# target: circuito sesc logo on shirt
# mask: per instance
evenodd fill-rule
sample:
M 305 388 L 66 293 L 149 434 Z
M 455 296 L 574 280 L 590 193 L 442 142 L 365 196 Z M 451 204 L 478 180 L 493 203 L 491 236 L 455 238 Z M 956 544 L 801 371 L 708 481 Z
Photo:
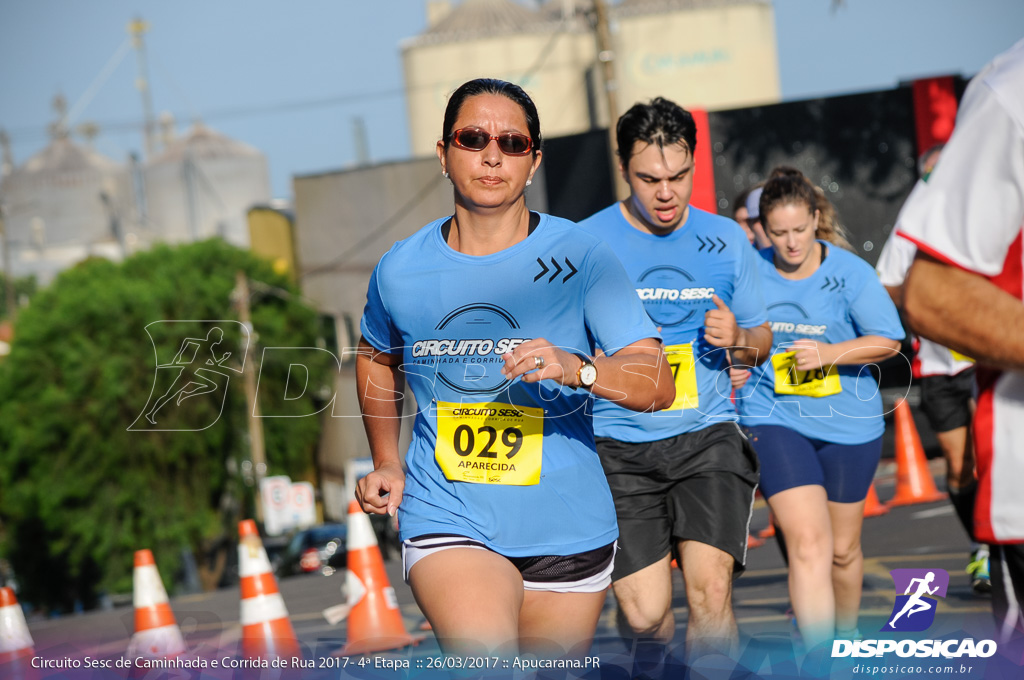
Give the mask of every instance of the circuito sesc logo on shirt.
M 705 309 L 715 292 L 714 287 L 702 287 L 695 285 L 695 278 L 684 270 L 674 266 L 664 265 L 647 269 L 637 280 L 636 291 L 648 314 L 657 325 L 665 327 L 673 327 L 689 321 L 697 314 Z
M 411 350 L 412 363 L 434 367 L 438 379 L 449 388 L 462 394 L 473 395 L 489 394 L 501 390 L 511 383 L 500 374 L 505 362 L 500 358 L 530 338 L 523 337 L 519 323 L 510 312 L 494 304 L 475 303 L 460 307 L 447 315 L 436 325 L 437 338 L 415 340 Z

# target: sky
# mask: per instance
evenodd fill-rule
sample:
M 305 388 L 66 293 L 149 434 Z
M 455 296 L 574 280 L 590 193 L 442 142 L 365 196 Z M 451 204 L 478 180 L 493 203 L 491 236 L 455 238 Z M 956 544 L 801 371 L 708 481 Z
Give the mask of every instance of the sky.
M 150 24 L 146 45 L 154 110 L 172 112 L 181 129 L 196 119 L 229 136 L 261 149 L 268 156 L 274 197 L 290 198 L 292 177 L 351 166 L 358 158 L 354 130 L 360 119 L 366 131 L 371 162 L 401 160 L 410 156 L 400 43 L 426 29 L 426 0 L 176 0 L 172 2 L 152 0 L 0 0 L 0 125 L 10 136 L 17 165 L 46 146 L 46 127 L 55 117 L 51 103 L 58 92 L 68 100 L 74 126 L 88 121 L 100 125 L 94 148 L 120 162 L 142 147 L 142 103 L 134 84 L 137 70 L 134 52 L 127 49 L 126 23 L 138 15 Z M 990 59 L 1024 36 L 1024 0 L 844 0 L 837 9 L 831 0 L 773 0 L 783 101 L 890 88 L 915 77 L 949 74 L 973 75 Z

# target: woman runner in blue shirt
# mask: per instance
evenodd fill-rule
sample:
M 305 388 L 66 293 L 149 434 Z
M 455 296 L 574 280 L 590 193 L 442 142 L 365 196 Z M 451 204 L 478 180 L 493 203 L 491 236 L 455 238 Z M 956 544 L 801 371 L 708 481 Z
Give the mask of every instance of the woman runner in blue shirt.
M 896 309 L 870 266 L 850 251 L 831 205 L 801 172 L 791 168 L 776 168 L 765 185 L 758 205 L 771 246 L 759 252 L 762 286 L 774 337 L 771 359 L 752 371 L 749 381 L 737 395 L 739 412 L 761 462 L 761 489 L 786 539 L 790 565 L 789 584 L 791 601 L 799 630 L 808 649 L 838 636 L 855 636 L 864 564 L 860 544 L 864 502 L 880 457 L 884 425 L 878 385 L 867 366 L 897 354 L 904 333 Z
M 357 497 L 366 513 L 398 513 L 405 574 L 445 653 L 583 655 L 588 651 L 610 579 L 617 529 L 614 505 L 595 449 L 591 411 L 593 397 L 613 399 L 634 410 L 660 410 L 675 399 L 672 377 L 657 334 L 616 257 L 607 245 L 565 220 L 529 212 L 523 194 L 541 160 L 539 123 L 534 103 L 517 85 L 483 78 L 465 83 L 449 99 L 437 152 L 442 171 L 454 188 L 455 215 L 431 223 L 384 254 L 370 280 L 357 365 L 358 396 L 376 469 L 357 483 Z M 405 376 L 418 404 L 404 468 L 398 446 Z

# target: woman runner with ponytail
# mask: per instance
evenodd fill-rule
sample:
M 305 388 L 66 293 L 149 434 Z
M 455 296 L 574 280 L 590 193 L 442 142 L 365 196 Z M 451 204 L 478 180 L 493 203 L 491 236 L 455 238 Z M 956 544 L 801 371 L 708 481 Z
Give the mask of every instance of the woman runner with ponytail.
M 864 502 L 880 457 L 884 424 L 876 380 L 866 366 L 895 355 L 904 333 L 896 310 L 871 267 L 852 252 L 831 202 L 800 171 L 782 166 L 772 172 L 759 201 L 760 214 L 772 247 L 760 251 L 761 282 L 775 339 L 770 359 L 753 370 L 747 383 L 738 393 L 737 406 L 761 462 L 761 489 L 787 541 L 790 597 L 801 635 L 808 650 L 835 637 L 855 638 L 863 569 L 860 541 Z

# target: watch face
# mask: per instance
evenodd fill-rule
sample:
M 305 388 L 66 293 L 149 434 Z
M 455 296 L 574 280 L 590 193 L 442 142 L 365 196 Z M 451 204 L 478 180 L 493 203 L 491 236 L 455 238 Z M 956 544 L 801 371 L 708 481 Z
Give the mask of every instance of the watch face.
M 579 370 L 579 379 L 583 386 L 590 387 L 595 383 L 597 376 L 597 368 L 592 364 L 586 364 Z

